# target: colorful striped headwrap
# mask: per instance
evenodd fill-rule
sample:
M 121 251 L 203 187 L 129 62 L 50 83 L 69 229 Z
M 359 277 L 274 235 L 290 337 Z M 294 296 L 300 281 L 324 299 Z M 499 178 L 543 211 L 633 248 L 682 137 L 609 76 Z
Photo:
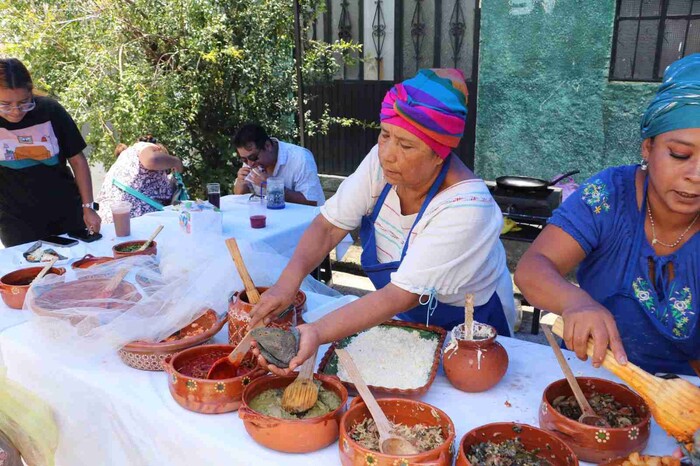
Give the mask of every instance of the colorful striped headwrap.
M 665 71 L 663 81 L 658 90 L 656 95 L 641 119 L 641 135 L 643 139 L 649 138 L 667 132 L 680 129 L 695 128 L 700 128 L 700 54 L 691 54 L 670 64 Z
M 436 153 L 443 159 L 448 156 L 452 148 L 457 147 L 463 135 L 467 114 L 467 99 L 468 93 L 463 74 L 460 70 L 446 68 L 442 69 L 421 69 L 416 76 L 394 86 L 386 95 L 382 103 L 380 118 L 381 122 L 397 126 L 407 130 L 421 139 Z

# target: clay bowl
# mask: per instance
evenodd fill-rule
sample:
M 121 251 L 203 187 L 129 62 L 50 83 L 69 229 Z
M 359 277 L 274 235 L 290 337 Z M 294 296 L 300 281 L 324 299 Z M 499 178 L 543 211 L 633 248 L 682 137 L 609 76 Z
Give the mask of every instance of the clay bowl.
M 5 304 L 9 307 L 15 309 L 22 309 L 27 292 L 33 280 L 44 267 L 32 267 L 16 270 L 3 276 L 0 279 L 0 293 Z M 60 267 L 53 267 L 47 272 L 49 274 L 64 275 L 65 269 Z
M 72 269 L 87 269 L 93 266 L 108 262 L 114 260 L 114 258 L 105 256 L 99 257 L 94 256 L 90 254 L 86 254 L 84 257 L 78 260 L 71 264 Z
M 281 377 L 269 375 L 258 378 L 248 385 L 243 394 L 242 405 L 239 410 L 239 416 L 243 421 L 246 431 L 256 442 L 270 449 L 288 453 L 306 453 L 319 450 L 335 442 L 338 437 L 341 416 L 345 409 L 348 396 L 347 391 L 337 378 L 323 375 L 315 374 L 314 378 L 321 381 L 323 387 L 336 393 L 341 398 L 341 404 L 336 410 L 315 418 L 294 420 L 280 419 L 258 413 L 249 408 L 249 404 L 257 395 L 269 389 L 286 387 L 296 379 L 296 374 Z
M 191 347 L 202 345 L 209 341 L 225 324 L 226 319 L 218 319 L 216 313 L 210 309 L 168 339 L 157 343 L 138 341 L 127 344 L 118 351 L 120 358 L 127 365 L 138 370 L 163 371 L 163 362 L 167 356 Z
M 453 445 L 455 438 L 455 429 L 453 423 L 446 413 L 431 405 L 420 401 L 401 398 L 387 398 L 377 399 L 378 403 L 391 422 L 412 426 L 420 423 L 429 426 L 441 426 L 445 442 L 437 448 L 414 455 L 409 455 L 405 457 L 385 454 L 365 448 L 351 438 L 349 434 L 353 426 L 370 416 L 369 412 L 360 398 L 354 398 L 350 408 L 341 418 L 339 449 L 342 466 L 352 466 L 369 464 L 383 466 L 428 464 L 438 466 L 452 466 L 453 454 Z
M 581 460 L 598 464 L 613 458 L 627 457 L 631 452 L 643 450 L 649 438 L 651 414 L 648 406 L 641 397 L 625 386 L 620 384 L 599 378 L 577 377 L 578 382 L 587 398 L 594 392 L 612 395 L 619 402 L 624 405 L 633 407 L 637 415 L 641 417 L 640 422 L 632 426 L 621 428 L 603 428 L 585 425 L 566 417 L 554 409 L 551 402 L 559 396 L 571 396 L 572 392 L 566 380 L 562 379 L 552 383 L 544 391 L 539 413 L 539 426 L 550 431 L 569 445 Z
M 130 252 L 126 252 L 119 250 L 122 248 L 136 245 L 140 246 L 144 244 L 147 240 L 140 240 L 136 241 L 130 241 L 124 242 L 117 244 L 112 247 L 114 258 L 118 258 L 129 257 L 139 255 L 157 255 L 157 242 L 152 241 L 150 246 L 143 251 L 137 252 L 136 251 Z
M 478 427 L 466 433 L 460 441 L 457 459 L 455 466 L 479 466 L 470 462 L 466 456 L 473 445 L 488 441 L 497 443 L 518 437 L 527 450 L 532 451 L 539 449 L 537 456 L 548 461 L 554 466 L 578 466 L 579 462 L 576 455 L 569 446 L 547 431 L 525 424 L 509 422 L 493 423 Z
M 19 451 L 14 445 L 8 437 L 0 430 L 0 466 L 23 466 L 23 462 Z
M 254 306 L 249 303 L 245 290 L 234 292 L 229 300 L 229 319 L 228 324 L 229 344 L 236 345 L 239 343 L 248 331 L 247 327 L 249 320 L 248 315 Z M 300 289 L 296 295 L 294 302 L 295 312 L 289 312 L 269 324 L 268 327 L 273 327 L 282 328 L 287 330 L 292 327 L 304 323 L 302 315 L 305 309 L 306 301 L 306 294 Z M 269 287 L 256 287 L 260 294 L 264 293 Z
M 628 460 L 628 456 L 623 458 L 619 458 L 602 463 L 598 466 L 623 466 L 624 462 Z M 648 461 L 654 459 L 660 460 L 665 457 L 649 455 L 640 455 L 643 461 Z M 674 458 L 670 464 L 674 466 L 681 466 L 680 459 Z
M 241 398 L 245 388 L 252 381 L 264 374 L 264 370 L 254 365 L 251 371 L 232 378 L 216 380 L 205 379 L 207 370 L 216 360 L 229 354 L 235 347 L 228 345 L 204 345 L 189 348 L 172 355 L 166 356 L 163 362 L 164 370 L 169 374 L 168 381 L 169 389 L 172 396 L 179 405 L 188 410 L 205 414 L 217 414 L 235 411 L 241 406 Z M 191 371 L 193 365 L 199 366 L 199 373 L 195 374 Z

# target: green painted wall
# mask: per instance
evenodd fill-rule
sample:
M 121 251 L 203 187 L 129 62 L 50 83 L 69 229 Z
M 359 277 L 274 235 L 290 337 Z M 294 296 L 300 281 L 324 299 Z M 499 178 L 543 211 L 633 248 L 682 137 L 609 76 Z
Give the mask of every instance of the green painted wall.
M 639 161 L 638 121 L 658 84 L 610 82 L 608 76 L 616 0 L 482 0 L 480 58 L 475 163 L 477 173 L 486 179 L 508 174 L 526 175 L 547 178 L 576 167 L 583 173 L 576 178 L 580 181 L 608 166 Z

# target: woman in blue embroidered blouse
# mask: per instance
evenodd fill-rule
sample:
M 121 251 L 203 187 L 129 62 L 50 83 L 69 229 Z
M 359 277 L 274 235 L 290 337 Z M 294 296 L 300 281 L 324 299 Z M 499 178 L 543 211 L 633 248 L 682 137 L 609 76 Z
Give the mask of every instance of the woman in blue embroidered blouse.
M 586 359 L 586 343 L 591 336 L 594 341 L 593 364 L 598 368 L 608 345 L 618 361 L 624 364 L 628 360 L 651 372 L 669 372 L 689 374 L 700 365 L 700 330 L 698 322 L 700 283 L 700 193 L 700 54 L 693 54 L 673 63 L 666 70 L 663 82 L 641 121 L 642 165 L 610 167 L 590 179 L 556 211 L 548 225 L 521 260 L 514 279 L 524 295 L 533 305 L 562 315 L 565 323 L 564 342 L 582 359 Z M 562 277 L 579 264 L 578 277 L 580 289 Z

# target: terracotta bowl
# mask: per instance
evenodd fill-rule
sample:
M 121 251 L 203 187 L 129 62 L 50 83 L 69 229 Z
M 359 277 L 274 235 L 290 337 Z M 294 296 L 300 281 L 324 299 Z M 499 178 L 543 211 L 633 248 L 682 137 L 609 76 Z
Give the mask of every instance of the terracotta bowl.
M 136 245 L 142 246 L 147 240 L 140 240 L 136 241 L 130 241 L 124 242 L 117 244 L 112 247 L 114 258 L 118 258 L 129 257 L 139 255 L 157 255 L 157 241 L 152 241 L 150 246 L 143 251 L 139 252 L 123 252 L 119 250 L 124 247 Z
M 420 401 L 401 398 L 384 398 L 376 400 L 391 422 L 412 426 L 420 423 L 430 426 L 441 426 L 445 442 L 437 448 L 414 455 L 409 455 L 405 457 L 385 454 L 364 448 L 350 437 L 349 433 L 354 425 L 369 417 L 369 412 L 360 398 L 355 398 L 350 408 L 341 419 L 339 449 L 342 466 L 358 466 L 368 464 L 382 466 L 409 465 L 423 465 L 448 466 L 452 465 L 454 449 L 455 431 L 454 425 L 448 415 L 436 407 Z
M 23 462 L 19 451 L 14 445 L 8 437 L 0 430 L 0 466 L 23 466 Z
M 210 309 L 177 333 L 184 337 L 171 341 L 149 342 L 137 341 L 127 344 L 118 351 L 120 358 L 127 365 L 138 370 L 163 371 L 163 362 L 167 356 L 191 347 L 198 346 L 206 343 L 225 325 L 226 319 L 218 319 L 216 313 Z
M 602 463 L 598 466 L 622 466 L 627 459 L 628 461 L 628 456 L 623 458 L 619 458 Z M 649 455 L 641 455 L 642 459 L 647 461 L 653 459 L 661 460 L 664 457 Z M 672 466 L 681 466 L 680 459 L 673 458 Z
M 256 379 L 247 386 L 243 394 L 242 405 L 239 410 L 239 416 L 243 421 L 246 431 L 257 443 L 274 450 L 290 453 L 306 453 L 319 450 L 335 442 L 338 437 L 341 416 L 345 409 L 348 396 L 347 391 L 337 378 L 328 376 L 315 374 L 314 378 L 320 381 L 323 387 L 336 393 L 341 398 L 341 404 L 337 409 L 322 416 L 308 419 L 289 420 L 276 418 L 264 415 L 250 409 L 249 404 L 257 395 L 269 389 L 286 387 L 296 379 L 296 374 L 282 377 L 269 375 Z
M 84 257 L 72 263 L 71 266 L 74 269 L 87 269 L 93 266 L 108 262 L 115 259 L 112 257 L 108 257 L 104 256 L 100 257 L 94 256 L 90 254 L 86 254 Z
M 548 461 L 554 466 L 578 466 L 579 462 L 576 455 L 569 446 L 547 431 L 525 424 L 521 424 L 510 422 L 492 423 L 478 427 L 466 433 L 460 441 L 457 459 L 455 466 L 480 466 L 471 463 L 467 458 L 467 453 L 473 445 L 489 441 L 497 443 L 518 437 L 526 449 L 530 451 L 539 450 L 537 456 Z
M 248 315 L 254 306 L 249 303 L 245 290 L 234 292 L 229 300 L 229 319 L 228 324 L 229 344 L 236 345 L 240 342 L 247 332 L 247 327 L 249 320 Z M 305 309 L 306 303 L 306 294 L 301 290 L 299 290 L 294 301 L 295 312 L 289 312 L 281 317 L 270 323 L 267 327 L 276 327 L 286 329 L 304 323 L 302 315 Z M 260 294 L 264 293 L 269 287 L 256 287 Z
M 0 293 L 5 304 L 9 307 L 15 309 L 22 309 L 27 292 L 33 280 L 44 267 L 32 267 L 16 270 L 3 276 L 0 279 Z M 53 267 L 47 272 L 49 274 L 64 275 L 65 269 L 60 267 Z
M 559 396 L 571 396 L 572 392 L 565 378 L 552 383 L 544 391 L 539 413 L 539 426 L 550 431 L 569 445 L 581 460 L 598 464 L 613 458 L 626 457 L 634 451 L 640 451 L 644 449 L 649 438 L 651 416 L 649 408 L 642 398 L 625 386 L 605 379 L 582 377 L 577 377 L 583 392 L 587 397 L 593 392 L 609 394 L 622 404 L 633 407 L 637 415 L 641 417 L 640 422 L 632 426 L 621 428 L 603 428 L 585 425 L 566 417 L 554 409 L 551 402 Z
M 266 372 L 256 366 L 252 371 L 240 376 L 226 379 L 214 380 L 193 376 L 183 373 L 188 365 L 195 363 L 199 360 L 214 361 L 229 354 L 235 347 L 228 345 L 204 345 L 186 349 L 173 355 L 166 356 L 163 362 L 164 369 L 169 375 L 168 379 L 169 389 L 172 396 L 179 405 L 188 410 L 205 414 L 217 414 L 235 411 L 241 406 L 241 398 L 246 386 Z M 210 366 L 208 361 L 203 367 Z

